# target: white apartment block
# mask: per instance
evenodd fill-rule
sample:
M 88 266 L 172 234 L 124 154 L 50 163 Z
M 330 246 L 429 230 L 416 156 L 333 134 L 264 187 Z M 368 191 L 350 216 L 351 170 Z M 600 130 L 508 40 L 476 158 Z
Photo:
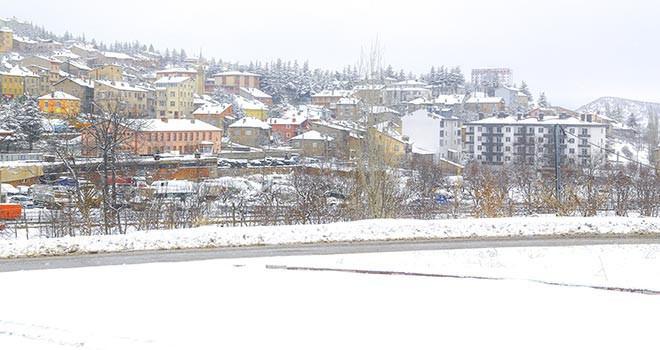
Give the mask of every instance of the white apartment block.
M 606 133 L 608 126 L 604 124 L 596 123 L 562 115 L 563 116 L 540 116 L 536 118 L 521 118 L 509 116 L 487 118 L 465 124 L 465 141 L 464 150 L 468 158 L 486 165 L 500 165 L 516 163 L 534 164 L 537 168 L 554 166 L 555 156 L 554 126 L 560 124 L 560 144 L 561 160 L 563 165 L 586 166 L 606 162 Z
M 169 76 L 158 79 L 154 84 L 156 91 L 156 117 L 177 118 L 190 117 L 194 109 L 194 95 L 196 87 L 194 79 L 189 77 L 175 76 Z
M 471 73 L 471 77 L 472 85 L 476 86 L 480 86 L 485 85 L 492 86 L 494 82 L 504 86 L 511 86 L 513 83 L 513 74 L 511 68 L 480 68 L 478 69 L 473 69 Z
M 402 124 L 402 134 L 409 137 L 413 147 L 434 153 L 434 160 L 437 161 L 444 159 L 454 162 L 460 162 L 462 155 L 462 141 L 461 137 L 462 129 L 462 123 L 460 119 L 450 116 L 444 116 L 428 111 L 425 109 L 420 109 L 401 118 Z

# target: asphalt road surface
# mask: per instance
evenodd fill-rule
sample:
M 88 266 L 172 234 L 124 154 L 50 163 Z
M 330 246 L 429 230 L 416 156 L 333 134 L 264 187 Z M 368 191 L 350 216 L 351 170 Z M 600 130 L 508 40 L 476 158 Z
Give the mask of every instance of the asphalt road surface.
M 660 244 L 660 237 L 638 237 L 553 237 L 474 238 L 403 241 L 388 241 L 287 245 L 203 249 L 146 251 L 79 255 L 36 258 L 0 259 L 0 272 L 43 269 L 74 268 L 82 267 L 149 263 L 195 261 L 202 260 L 307 255 L 323 255 L 432 250 L 467 249 L 517 247 L 539 247 L 632 244 Z

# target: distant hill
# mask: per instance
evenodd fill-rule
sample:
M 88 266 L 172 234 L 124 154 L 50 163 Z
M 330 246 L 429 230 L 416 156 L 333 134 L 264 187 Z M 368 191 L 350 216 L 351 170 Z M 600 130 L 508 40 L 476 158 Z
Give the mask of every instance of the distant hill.
M 649 115 L 653 113 L 660 116 L 660 103 L 656 103 L 640 101 L 616 97 L 602 97 L 581 107 L 576 111 L 580 112 L 597 113 L 605 114 L 625 124 L 632 113 L 637 117 L 639 127 L 643 127 L 647 125 Z

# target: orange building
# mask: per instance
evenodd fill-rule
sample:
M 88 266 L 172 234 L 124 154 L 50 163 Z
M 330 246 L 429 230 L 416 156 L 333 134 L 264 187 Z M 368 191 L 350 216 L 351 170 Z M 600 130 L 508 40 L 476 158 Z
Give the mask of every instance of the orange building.
M 208 154 L 220 152 L 221 148 L 222 134 L 221 129 L 207 123 L 193 119 L 175 119 L 161 118 L 159 119 L 136 119 L 130 120 L 130 125 L 126 125 L 121 137 L 124 141 L 121 150 L 127 154 L 138 155 L 145 155 L 159 153 L 167 153 L 190 154 L 197 152 Z M 87 156 L 98 156 L 93 129 L 89 128 L 82 131 L 82 155 Z
M 54 115 L 76 117 L 80 112 L 80 99 L 61 91 L 55 91 L 51 93 L 38 98 L 39 108 L 42 112 Z

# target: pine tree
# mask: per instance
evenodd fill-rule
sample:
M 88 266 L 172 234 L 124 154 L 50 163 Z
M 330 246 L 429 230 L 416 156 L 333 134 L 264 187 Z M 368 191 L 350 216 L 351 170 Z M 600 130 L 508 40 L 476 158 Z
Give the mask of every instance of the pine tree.
M 539 96 L 539 99 L 537 104 L 539 108 L 548 108 L 549 106 L 549 102 L 548 102 L 546 97 L 545 92 L 541 92 Z

